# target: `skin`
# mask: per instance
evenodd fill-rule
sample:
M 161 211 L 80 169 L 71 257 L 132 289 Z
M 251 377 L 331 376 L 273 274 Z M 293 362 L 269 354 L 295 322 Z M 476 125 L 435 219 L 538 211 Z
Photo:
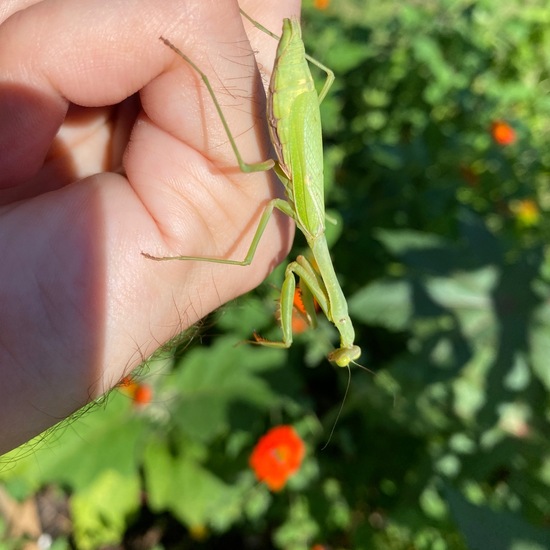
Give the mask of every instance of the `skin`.
M 157 39 L 162 33 L 210 73 L 239 147 L 251 163 L 271 156 L 264 115 L 265 90 L 277 43 L 241 19 L 236 1 L 224 0 L 223 14 L 214 0 L 135 0 L 115 3 L 102 0 L 5 0 L 0 5 L 0 349 L 0 454 L 8 451 L 65 418 L 112 387 L 161 344 L 224 303 L 258 285 L 287 253 L 294 231 L 286 215 L 273 216 L 250 267 L 195 262 L 152 262 L 139 254 L 172 255 L 183 253 L 243 258 L 266 202 L 283 192 L 270 173 L 241 174 L 212 103 L 193 70 Z M 241 8 L 270 28 L 279 30 L 282 17 L 299 13 L 299 0 L 265 3 L 258 0 L 241 0 Z M 252 51 L 266 76 L 261 80 Z

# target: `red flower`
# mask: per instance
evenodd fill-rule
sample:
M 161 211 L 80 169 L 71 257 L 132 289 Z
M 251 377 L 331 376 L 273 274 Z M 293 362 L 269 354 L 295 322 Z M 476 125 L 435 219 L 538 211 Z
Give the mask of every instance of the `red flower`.
M 273 428 L 259 440 L 252 453 L 249 462 L 259 481 L 263 481 L 273 491 L 278 491 L 282 489 L 290 476 L 297 472 L 300 467 L 305 454 L 305 446 L 303 441 L 292 427 L 283 425 Z
M 497 120 L 492 123 L 491 128 L 491 133 L 494 140 L 497 144 L 504 146 L 512 144 L 516 141 L 516 133 L 514 129 L 506 122 L 502 120 Z

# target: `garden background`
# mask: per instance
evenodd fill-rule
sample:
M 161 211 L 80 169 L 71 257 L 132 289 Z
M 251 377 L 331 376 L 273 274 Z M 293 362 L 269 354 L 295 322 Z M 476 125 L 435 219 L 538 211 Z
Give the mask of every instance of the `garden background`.
M 305 550 L 352 549 L 541 549 L 550 548 L 550 272 L 548 211 L 550 204 L 550 5 L 547 0 L 383 0 L 320 0 L 304 4 L 303 33 L 309 53 L 333 69 L 338 77 L 322 107 L 328 208 L 342 223 L 328 228 L 334 260 L 364 352 L 361 361 L 372 373 L 353 366 L 347 395 L 348 371 L 330 365 L 325 358 L 337 334 L 322 318 L 316 330 L 303 330 L 289 351 L 237 345 L 256 331 L 267 337 L 277 336 L 276 301 L 284 264 L 259 289 L 216 312 L 183 338 L 178 346 L 144 364 L 132 381 L 45 436 L 0 459 L 0 488 L 13 510 L 21 510 L 24 502 L 40 511 L 45 533 L 41 542 L 54 548 L 203 549 L 224 548 Z M 248 459 L 261 436 L 276 425 L 292 425 L 307 448 L 298 472 L 278 492 L 257 481 Z M 0 549 L 23 548 L 25 540 L 0 519 Z M 304 249 L 298 237 L 291 258 Z M 296 328 L 303 329 L 296 309 Z

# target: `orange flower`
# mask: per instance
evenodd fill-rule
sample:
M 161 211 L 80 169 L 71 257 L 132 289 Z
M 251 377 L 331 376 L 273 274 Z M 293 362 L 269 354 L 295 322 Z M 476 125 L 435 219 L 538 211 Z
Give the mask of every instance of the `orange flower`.
M 132 399 L 135 405 L 140 406 L 149 404 L 151 402 L 153 393 L 151 386 L 139 383 L 130 375 L 123 378 L 117 385 L 117 387 Z
M 135 383 L 132 376 L 130 375 L 126 375 L 116 386 L 116 387 L 124 389 L 132 387 Z
M 304 305 L 300 288 L 296 286 L 293 300 L 292 323 L 292 332 L 295 334 L 300 334 L 306 331 L 311 326 L 311 320 Z M 319 311 L 319 306 L 316 300 L 314 298 L 314 306 L 316 311 Z M 277 310 L 276 317 L 279 322 L 280 320 L 280 309 Z
M 512 144 L 516 141 L 516 133 L 514 129 L 506 122 L 502 120 L 497 120 L 492 123 L 491 128 L 491 133 L 494 140 L 498 145 L 506 146 Z
M 537 225 L 540 219 L 540 211 L 536 202 L 531 199 L 521 199 L 523 200 L 514 201 L 510 207 L 518 222 L 521 226 L 528 227 Z
M 314 7 L 320 10 L 324 10 L 327 9 L 330 3 L 330 0 L 314 0 Z
M 306 310 L 305 306 L 303 302 L 302 295 L 301 291 L 299 287 L 295 288 L 293 303 L 294 308 L 303 314 L 306 314 Z
M 292 317 L 292 330 L 293 334 L 300 334 L 304 332 L 309 328 L 309 324 L 306 317 L 302 314 L 294 309 Z
M 152 401 L 153 391 L 150 385 L 144 384 L 138 384 L 133 394 L 133 401 L 135 405 L 139 405 L 141 406 L 149 404 Z
M 292 329 L 294 334 L 299 334 L 304 332 L 311 326 L 311 320 L 306 310 L 302 297 L 302 292 L 298 286 L 295 290 L 293 302 Z M 313 297 L 314 303 L 315 311 L 319 311 L 319 306 L 316 300 Z
M 271 429 L 257 443 L 250 457 L 249 463 L 259 481 L 264 481 L 271 491 L 278 491 L 282 489 L 290 476 L 297 472 L 300 467 L 305 454 L 305 446 L 303 441 L 291 426 L 282 425 Z

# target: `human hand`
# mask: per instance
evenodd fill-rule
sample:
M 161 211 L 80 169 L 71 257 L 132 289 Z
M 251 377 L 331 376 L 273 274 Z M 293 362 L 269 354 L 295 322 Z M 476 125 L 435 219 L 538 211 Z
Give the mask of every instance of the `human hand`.
M 286 254 L 293 234 L 289 220 L 277 215 L 269 223 L 251 267 L 195 262 L 154 262 L 143 257 L 141 251 L 156 255 L 210 255 L 243 259 L 266 201 L 281 192 L 269 173 L 241 174 L 212 102 L 196 73 L 157 38 L 166 36 L 209 74 L 245 161 L 254 162 L 269 158 L 262 83 L 254 62 L 253 50 L 266 73 L 272 66 L 276 42 L 247 24 L 253 47 L 248 42 L 235 0 L 220 3 L 202 0 L 134 0 L 122 3 L 93 0 L 6 0 L 0 7 L 0 253 L 0 453 L 21 444 L 108 390 L 160 345 L 227 301 L 255 287 Z M 298 0 L 285 0 L 268 5 L 258 0 L 241 0 L 242 8 L 269 28 L 279 31 L 282 17 L 299 12 Z

